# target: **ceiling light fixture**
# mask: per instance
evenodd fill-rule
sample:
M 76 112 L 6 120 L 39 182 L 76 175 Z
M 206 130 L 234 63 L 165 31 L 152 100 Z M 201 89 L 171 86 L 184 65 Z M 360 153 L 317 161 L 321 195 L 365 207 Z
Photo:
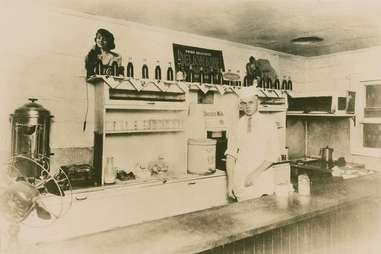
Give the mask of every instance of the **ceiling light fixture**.
M 295 38 L 291 40 L 291 43 L 299 45 L 308 45 L 318 43 L 324 40 L 323 38 L 316 36 L 308 36 L 306 37 L 301 37 Z

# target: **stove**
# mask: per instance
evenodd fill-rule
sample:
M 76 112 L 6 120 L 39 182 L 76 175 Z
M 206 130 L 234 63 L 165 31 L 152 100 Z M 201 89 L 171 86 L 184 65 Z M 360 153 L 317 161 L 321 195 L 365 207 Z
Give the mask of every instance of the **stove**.
M 298 176 L 302 174 L 307 174 L 310 179 L 312 184 L 315 184 L 325 182 L 332 180 L 331 168 L 333 167 L 333 163 L 329 164 L 319 159 L 314 159 L 308 158 L 306 159 L 296 160 L 290 161 L 291 171 L 291 181 L 296 188 L 297 186 Z

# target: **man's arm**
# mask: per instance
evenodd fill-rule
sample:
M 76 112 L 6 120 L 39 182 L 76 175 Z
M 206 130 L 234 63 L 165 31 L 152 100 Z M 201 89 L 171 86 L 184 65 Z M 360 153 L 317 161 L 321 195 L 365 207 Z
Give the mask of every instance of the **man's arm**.
M 229 198 L 236 199 L 236 197 L 234 191 L 234 187 L 233 178 L 234 170 L 236 162 L 236 159 L 232 156 L 228 154 L 226 156 L 226 164 L 227 182 L 227 194 Z

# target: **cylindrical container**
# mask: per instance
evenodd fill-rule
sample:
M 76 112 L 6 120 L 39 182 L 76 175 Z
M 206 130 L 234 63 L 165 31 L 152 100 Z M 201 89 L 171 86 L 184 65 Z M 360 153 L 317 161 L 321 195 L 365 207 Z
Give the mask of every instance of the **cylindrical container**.
M 285 79 L 282 80 L 281 90 L 288 90 L 287 87 L 287 80 Z
M 148 67 L 146 63 L 146 59 L 143 60 L 142 73 L 142 79 L 147 79 L 149 78 L 149 74 Z
M 113 62 L 112 65 L 112 76 L 118 76 L 118 71 L 119 67 L 117 63 L 115 62 Z
M 214 173 L 216 170 L 216 140 L 210 139 L 188 139 L 188 173 L 204 175 Z
M 281 86 L 280 87 L 280 82 L 278 78 L 276 78 L 274 84 L 275 89 L 280 90 Z
M 131 60 L 131 58 L 129 58 L 129 61 L 127 65 L 126 72 L 126 76 L 129 77 L 134 77 L 134 71 L 133 64 Z
M 307 174 L 303 174 L 298 176 L 298 193 L 301 195 L 307 195 L 307 196 L 311 194 L 310 192 L 310 188 L 311 184 L 310 179 Z
M 49 143 L 50 130 L 51 116 L 50 112 L 39 104 L 35 102 L 38 99 L 30 98 L 30 102 L 15 110 L 14 114 L 11 115 L 12 129 L 11 155 L 14 156 L 21 155 L 34 160 L 48 167 L 48 163 L 50 155 L 50 148 Z M 18 168 L 27 176 L 39 177 L 40 173 L 37 166 L 25 162 L 25 160 L 16 161 Z M 25 163 L 27 165 L 21 165 Z
M 114 158 L 112 157 L 107 157 L 106 160 L 106 164 L 104 170 L 104 183 L 107 184 L 112 184 L 116 182 L 116 174 L 117 176 L 116 168 L 114 168 Z
M 167 70 L 167 80 L 169 81 L 173 81 L 174 79 L 174 74 L 173 70 L 171 66 L 171 62 L 169 62 L 169 66 Z
M 155 68 L 155 79 L 157 80 L 161 80 L 161 68 L 159 64 L 159 61 L 157 61 L 157 64 Z
M 291 90 L 289 91 L 293 90 L 293 84 L 290 78 L 287 82 L 287 90 Z

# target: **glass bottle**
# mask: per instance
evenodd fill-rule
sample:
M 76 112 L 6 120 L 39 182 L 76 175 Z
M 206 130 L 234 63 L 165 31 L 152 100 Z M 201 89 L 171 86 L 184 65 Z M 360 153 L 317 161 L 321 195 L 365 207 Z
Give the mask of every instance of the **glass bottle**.
M 210 67 L 208 71 L 208 69 L 205 69 L 203 73 L 203 77 L 201 78 L 203 78 L 203 82 L 206 83 L 210 84 L 211 82 L 211 71 L 212 71 Z
M 224 69 L 220 68 L 217 76 L 217 83 L 221 85 L 223 84 L 223 78 L 222 74 L 223 70 Z
M 210 71 L 210 83 L 213 84 L 215 83 L 215 72 L 214 68 L 211 68 Z
M 182 65 L 179 65 L 179 69 L 176 74 L 176 79 L 177 81 L 181 81 L 185 80 L 185 76 L 184 78 L 185 73 Z
M 113 62 L 111 66 L 112 72 L 111 71 L 112 76 L 118 76 L 118 66 L 117 62 Z
M 142 78 L 144 79 L 148 79 L 149 77 L 148 67 L 146 63 L 146 59 L 143 60 L 142 73 Z
M 104 73 L 103 69 L 103 65 L 101 61 L 98 61 L 98 62 L 95 67 L 95 74 L 99 75 L 103 75 L 104 74 L 103 71 Z
M 282 90 L 287 90 L 287 83 L 286 76 L 283 76 L 282 84 L 281 89 Z
M 188 77 L 189 75 L 189 82 L 193 82 L 194 74 L 194 72 L 191 64 L 189 67 Z
M 171 62 L 169 62 L 169 66 L 167 70 L 167 80 L 169 81 L 173 81 L 174 79 L 174 74 L 173 70 L 171 66 Z
M 155 79 L 157 80 L 161 80 L 161 69 L 159 63 L 159 61 L 157 61 L 157 64 L 155 68 Z
M 259 88 L 262 88 L 262 80 L 261 76 L 258 76 L 257 79 L 257 86 L 255 87 Z
M 288 78 L 287 85 L 288 90 L 291 90 L 289 91 L 293 90 L 293 84 L 291 80 L 291 79 L 290 75 Z
M 274 85 L 275 89 L 279 90 L 280 88 L 280 82 L 277 76 L 274 83 Z
M 134 70 L 133 66 L 132 59 L 133 58 L 129 57 L 129 61 L 126 68 L 127 69 L 126 72 L 126 76 L 132 78 L 134 77 Z
M 232 81 L 230 79 L 228 82 L 229 87 L 230 86 L 232 86 Z M 231 73 L 231 69 L 228 69 L 228 73 Z
M 266 86 L 268 89 L 272 89 L 273 87 L 273 83 L 271 78 L 269 77 L 267 77 Z
M 239 77 L 239 80 L 236 81 L 236 85 L 239 86 L 241 86 L 240 74 L 240 70 L 237 70 L 237 73 Z
M 200 84 L 203 84 L 204 82 L 204 67 L 203 69 L 201 65 L 200 68 Z

